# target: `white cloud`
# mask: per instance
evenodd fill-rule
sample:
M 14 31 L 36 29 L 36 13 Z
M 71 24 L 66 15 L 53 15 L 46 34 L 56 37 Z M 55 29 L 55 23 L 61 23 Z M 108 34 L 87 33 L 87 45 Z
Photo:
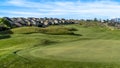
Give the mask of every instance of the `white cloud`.
M 64 17 L 69 16 L 81 16 L 88 17 L 88 16 L 92 17 L 96 17 L 98 16 L 102 18 L 102 17 L 106 17 L 110 18 L 112 17 L 116 17 L 120 16 L 120 4 L 118 2 L 114 2 L 110 0 L 101 0 L 99 1 L 97 0 L 93 2 L 85 2 L 87 3 L 83 2 L 79 1 L 79 0 L 75 2 L 69 2 L 71 1 L 67 2 L 68 1 L 62 2 L 49 2 L 45 3 L 35 2 L 31 2 L 28 0 L 8 0 L 7 3 L 9 5 L 18 7 L 18 10 L 20 6 L 21 7 L 26 8 L 26 10 L 22 10 L 22 9 L 19 11 L 12 11 L 12 10 L 8 12 L 5 12 L 11 14 L 16 14 L 26 16 L 57 16 L 55 17 L 60 16 L 64 16 L 62 17 L 66 16 Z

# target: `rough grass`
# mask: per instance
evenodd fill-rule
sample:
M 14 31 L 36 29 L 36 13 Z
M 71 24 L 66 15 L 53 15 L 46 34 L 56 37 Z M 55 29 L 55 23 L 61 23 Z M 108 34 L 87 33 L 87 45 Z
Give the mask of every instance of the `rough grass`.
M 37 27 L 21 27 L 19 28 L 15 28 L 11 30 L 14 34 L 26 34 L 35 33 L 39 32 L 39 28 Z
M 15 30 L 16 33 L 10 35 L 10 38 L 2 39 L 0 41 L 0 68 L 119 68 L 120 66 L 120 57 L 119 53 L 120 49 L 119 45 L 120 45 L 119 39 L 120 41 L 119 35 L 120 37 L 120 31 L 118 30 L 110 30 L 105 28 L 95 27 L 86 27 L 78 25 L 68 25 L 64 26 L 64 29 L 65 29 L 69 31 L 73 31 L 74 29 L 71 30 L 67 28 L 73 28 L 77 29 L 77 31 L 75 30 L 74 34 L 82 34 L 82 36 L 66 35 L 54 35 L 42 33 L 34 32 L 34 29 L 27 32 L 19 33 L 23 31 L 22 29 L 25 28 L 25 29 L 30 27 L 26 27 L 11 30 L 14 32 L 14 30 Z M 49 27 L 44 29 L 55 29 L 56 32 L 58 29 L 55 28 L 61 28 L 63 29 L 62 27 L 58 26 L 54 26 L 54 27 Z M 0 34 L 1 38 L 3 35 L 4 34 Z M 50 30 L 48 30 L 48 32 L 53 32 Z M 28 33 L 31 32 L 30 34 Z
M 25 34 L 38 33 L 50 34 L 55 35 L 74 35 L 74 32 L 72 31 L 77 31 L 77 29 L 73 28 L 67 28 L 63 26 L 56 26 L 58 27 L 54 26 L 50 26 L 50 27 L 43 28 L 35 27 L 25 27 L 17 28 L 10 30 L 15 34 Z

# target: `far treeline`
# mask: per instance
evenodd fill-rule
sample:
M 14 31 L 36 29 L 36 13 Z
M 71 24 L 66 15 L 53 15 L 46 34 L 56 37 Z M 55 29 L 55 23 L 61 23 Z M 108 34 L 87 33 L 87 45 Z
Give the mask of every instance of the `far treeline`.
M 96 18 L 92 19 L 94 20 L 90 19 L 85 20 L 83 19 L 79 20 L 71 19 L 67 19 L 61 18 L 63 19 L 53 18 L 46 18 L 48 17 L 42 18 L 32 18 L 34 17 L 28 18 L 21 18 L 23 17 L 18 18 L 14 18 L 2 17 L 4 18 L 0 18 L 0 31 L 3 31 L 18 27 L 29 26 L 45 27 L 52 25 L 61 25 L 74 24 L 78 24 L 86 27 L 95 26 L 102 26 L 100 27 L 106 26 L 110 26 L 114 27 L 118 29 L 120 28 L 120 24 L 116 22 L 111 22 L 111 21 L 107 19 L 108 20 L 100 20 Z

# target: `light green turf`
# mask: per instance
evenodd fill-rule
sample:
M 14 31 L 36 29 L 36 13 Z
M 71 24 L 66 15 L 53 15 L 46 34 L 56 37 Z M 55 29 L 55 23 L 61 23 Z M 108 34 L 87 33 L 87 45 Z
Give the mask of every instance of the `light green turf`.
M 103 28 L 97 27 L 88 27 L 86 28 L 82 26 L 78 25 L 65 25 L 65 27 L 70 27 L 75 28 L 79 31 L 75 31 L 76 34 L 81 34 L 79 35 L 52 35 L 39 33 L 23 34 L 14 34 L 10 35 L 10 37 L 4 39 L 0 39 L 0 67 L 3 68 L 119 68 L 120 66 L 120 41 L 120 31 L 118 30 L 110 30 L 104 27 Z M 44 44 L 46 40 L 51 43 L 48 44 Z M 2 36 L 1 34 L 0 36 Z M 81 35 L 83 36 L 80 36 Z
M 120 54 L 119 56 L 120 50 L 120 44 L 119 40 L 91 40 L 89 41 L 80 41 L 68 43 L 62 44 L 58 44 L 53 46 L 49 46 L 45 47 L 37 48 L 31 51 L 30 54 L 31 56 L 43 58 L 52 59 L 64 60 L 73 61 L 92 62 L 120 62 Z

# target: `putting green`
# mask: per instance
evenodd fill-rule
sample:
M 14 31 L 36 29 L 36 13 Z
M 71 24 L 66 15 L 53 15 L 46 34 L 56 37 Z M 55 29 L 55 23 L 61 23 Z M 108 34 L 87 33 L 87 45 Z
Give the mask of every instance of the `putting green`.
M 48 59 L 62 60 L 73 61 L 88 62 L 120 62 L 120 44 L 119 40 L 88 40 L 90 41 L 86 40 L 88 41 L 79 41 L 68 43 L 58 44 L 44 47 L 36 48 L 32 50 L 29 51 L 29 54 L 34 57 Z

